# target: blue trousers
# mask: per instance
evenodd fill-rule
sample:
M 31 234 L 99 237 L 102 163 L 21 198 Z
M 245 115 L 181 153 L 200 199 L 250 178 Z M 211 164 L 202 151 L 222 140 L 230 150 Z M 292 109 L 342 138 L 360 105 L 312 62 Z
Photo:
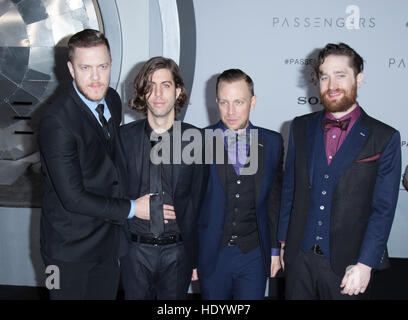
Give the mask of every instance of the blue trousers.
M 219 254 L 218 260 L 214 271 L 209 277 L 201 277 L 199 274 L 200 287 L 202 298 L 206 300 L 260 300 L 264 299 L 267 277 L 261 251 L 259 246 L 248 253 L 244 253 L 236 246 L 226 246 Z

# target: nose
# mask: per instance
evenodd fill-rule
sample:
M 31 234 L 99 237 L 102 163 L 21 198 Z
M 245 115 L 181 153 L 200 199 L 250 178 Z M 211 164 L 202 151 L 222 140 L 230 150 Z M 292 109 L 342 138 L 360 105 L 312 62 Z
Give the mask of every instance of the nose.
M 92 71 L 91 77 L 93 81 L 98 81 L 100 78 L 99 72 L 97 68 L 93 68 Z
M 335 79 L 331 77 L 329 79 L 329 87 L 327 87 L 331 90 L 333 90 L 337 88 L 337 84 Z
M 162 93 L 161 87 L 159 86 L 154 86 L 153 89 L 153 93 L 155 97 L 161 97 Z
M 228 104 L 227 109 L 227 114 L 229 115 L 233 115 L 235 110 L 234 105 L 232 104 Z

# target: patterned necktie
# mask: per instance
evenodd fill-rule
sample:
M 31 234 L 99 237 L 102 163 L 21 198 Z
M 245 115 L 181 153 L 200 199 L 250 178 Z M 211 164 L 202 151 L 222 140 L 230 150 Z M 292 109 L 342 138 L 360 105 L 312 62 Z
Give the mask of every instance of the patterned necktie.
M 344 120 L 333 120 L 329 119 L 325 118 L 327 119 L 323 119 L 322 124 L 322 128 L 325 132 L 335 127 L 337 127 L 344 131 L 348 128 L 351 118 L 348 118 Z
M 227 143 L 228 146 L 232 146 L 237 143 L 239 142 L 242 144 L 246 145 L 250 145 L 250 140 L 251 138 L 249 133 L 243 132 L 245 133 L 237 134 L 225 134 Z
M 102 125 L 103 130 L 106 138 L 108 141 L 110 138 L 110 134 L 107 120 L 106 119 L 104 116 L 104 104 L 99 104 L 95 109 L 98 114 L 99 119 Z

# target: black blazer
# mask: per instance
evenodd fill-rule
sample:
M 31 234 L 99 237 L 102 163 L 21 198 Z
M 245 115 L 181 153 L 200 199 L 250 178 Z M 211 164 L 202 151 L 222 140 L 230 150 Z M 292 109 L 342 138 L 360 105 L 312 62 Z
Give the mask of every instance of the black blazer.
M 47 108 L 40 123 L 38 139 L 40 150 L 42 170 L 44 177 L 44 194 L 41 224 L 41 251 L 46 257 L 64 261 L 80 261 L 99 262 L 118 255 L 120 225 L 126 220 L 130 209 L 130 201 L 120 199 L 124 194 L 123 180 L 125 168 L 123 154 L 119 144 L 118 129 L 121 119 L 121 102 L 119 96 L 113 89 L 109 88 L 105 99 L 111 113 L 112 140 L 115 150 L 115 160 L 109 152 L 101 125 L 71 85 L 70 88 L 63 93 Z
M 180 164 L 172 164 L 172 171 L 173 200 L 176 216 L 176 221 L 181 232 L 186 253 L 192 268 L 197 267 L 197 223 L 200 205 L 203 197 L 203 191 L 207 181 L 206 166 L 201 164 L 192 163 L 187 165 L 182 159 Z M 145 126 L 146 118 L 138 121 L 132 122 L 121 127 L 120 133 L 124 151 L 126 155 L 128 185 L 126 197 L 130 199 L 136 199 L 144 195 L 140 193 L 141 185 L 143 154 L 150 151 L 143 150 L 143 138 L 145 134 Z M 181 131 L 180 140 L 186 129 L 193 129 L 201 133 L 201 137 L 205 137 L 201 130 L 187 123 L 181 122 Z M 181 141 L 181 151 L 185 147 L 190 144 L 190 141 Z M 176 138 L 178 134 L 175 133 L 180 122 L 173 126 L 173 137 Z M 126 240 L 129 241 L 129 229 L 125 227 Z M 123 250 L 124 255 L 128 248 L 127 243 L 124 243 Z

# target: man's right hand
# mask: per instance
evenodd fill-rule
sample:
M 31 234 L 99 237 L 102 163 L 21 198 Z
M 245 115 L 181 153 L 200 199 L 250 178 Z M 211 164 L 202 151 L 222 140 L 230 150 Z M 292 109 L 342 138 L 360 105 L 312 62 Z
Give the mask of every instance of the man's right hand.
M 283 258 L 284 254 L 284 250 L 285 244 L 283 243 L 281 243 L 280 256 L 280 260 L 281 266 L 284 271 L 285 267 L 285 266 Z
M 150 220 L 150 194 L 147 194 L 135 200 L 135 209 L 134 216 L 144 220 Z M 174 212 L 174 207 L 170 205 L 164 204 L 163 209 L 164 223 L 168 223 L 168 220 L 176 219 L 175 210 Z

